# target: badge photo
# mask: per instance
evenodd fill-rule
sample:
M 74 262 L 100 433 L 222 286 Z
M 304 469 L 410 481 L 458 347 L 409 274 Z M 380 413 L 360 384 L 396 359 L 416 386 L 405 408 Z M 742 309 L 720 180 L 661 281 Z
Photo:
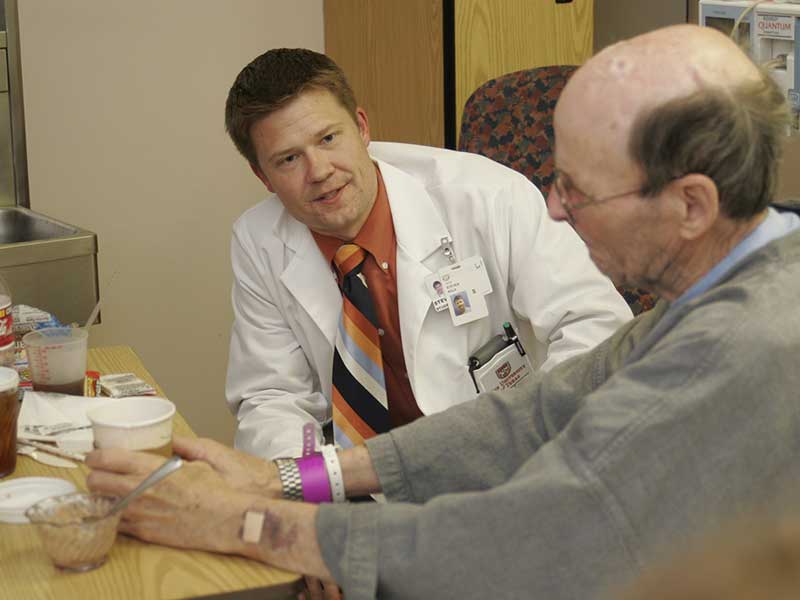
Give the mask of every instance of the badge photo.
M 459 290 L 449 294 L 449 302 L 450 314 L 454 325 L 459 326 L 488 316 L 488 307 L 483 296 L 479 294 L 472 293 L 468 290 L 463 288 Z
M 425 288 L 432 301 L 435 311 L 440 312 L 448 309 L 448 300 L 444 284 L 439 274 L 440 273 L 433 273 L 425 278 L 424 282 Z

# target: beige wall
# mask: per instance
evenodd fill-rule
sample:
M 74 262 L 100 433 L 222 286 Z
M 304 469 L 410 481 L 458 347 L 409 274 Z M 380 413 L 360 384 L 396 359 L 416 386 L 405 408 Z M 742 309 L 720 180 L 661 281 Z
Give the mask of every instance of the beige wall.
M 241 212 L 259 200 L 264 192 L 223 131 L 224 101 L 233 79 L 248 60 L 272 47 L 302 46 L 323 50 L 323 0 L 80 0 L 22 0 L 19 6 L 31 208 L 98 233 L 103 323 L 91 329 L 91 345 L 131 345 L 196 431 L 230 443 L 235 422 L 225 406 L 223 391 L 231 320 L 229 251 L 230 225 Z M 113 286 L 107 284 L 115 271 Z

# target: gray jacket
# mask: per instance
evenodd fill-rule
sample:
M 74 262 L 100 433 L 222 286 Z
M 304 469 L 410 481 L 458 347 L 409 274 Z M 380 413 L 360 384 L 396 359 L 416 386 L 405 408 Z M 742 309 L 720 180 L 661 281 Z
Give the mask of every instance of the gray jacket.
M 485 394 L 472 401 L 370 440 L 367 445 L 390 505 L 322 505 L 316 525 L 324 558 L 349 600 L 372 598 L 489 598 L 592 599 L 636 576 L 642 568 L 689 537 L 715 527 L 786 490 L 788 480 L 800 481 L 800 321 L 796 309 L 800 291 L 800 232 L 768 244 L 743 260 L 714 288 L 691 301 L 671 308 L 665 302 L 628 324 L 594 350 L 536 377 L 531 387 L 509 394 Z

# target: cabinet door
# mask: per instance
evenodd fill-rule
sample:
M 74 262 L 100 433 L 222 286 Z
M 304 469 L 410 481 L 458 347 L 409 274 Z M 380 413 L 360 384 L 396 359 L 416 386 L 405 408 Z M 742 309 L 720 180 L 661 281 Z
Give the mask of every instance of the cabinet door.
M 593 43 L 593 0 L 574 0 L 558 4 L 555 0 L 455 0 L 455 22 L 456 132 L 460 130 L 461 114 L 466 101 L 476 88 L 488 80 L 503 74 L 519 70 L 552 65 L 580 65 L 591 56 Z
M 325 48 L 327 53 L 345 72 L 356 94 L 357 101 L 367 112 L 373 139 L 421 144 L 442 147 L 444 140 L 444 121 L 442 31 L 442 0 L 325 0 L 324 7 Z
M 593 32 L 593 0 L 573 0 L 561 3 L 553 0 L 324 0 L 325 52 L 343 68 L 369 118 L 373 139 L 416 143 L 429 145 L 454 147 L 465 101 L 479 85 L 496 76 L 516 70 L 554 64 L 581 64 L 591 55 Z

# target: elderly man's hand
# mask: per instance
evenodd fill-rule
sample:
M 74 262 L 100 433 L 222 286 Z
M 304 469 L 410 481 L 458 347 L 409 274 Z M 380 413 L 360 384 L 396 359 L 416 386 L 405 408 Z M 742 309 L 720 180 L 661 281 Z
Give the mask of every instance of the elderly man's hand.
M 217 470 L 208 463 L 199 460 L 185 462 L 182 467 L 148 490 L 126 508 L 120 523 L 120 531 L 148 541 L 166 545 L 228 553 L 240 553 L 242 544 L 238 536 L 243 514 L 253 502 L 254 496 L 236 491 Z M 93 450 L 87 457 L 86 463 L 92 470 L 87 479 L 88 488 L 95 492 L 120 496 L 128 493 L 146 476 L 164 462 L 163 458 L 152 454 L 116 449 Z
M 173 443 L 174 452 L 189 460 L 201 460 L 206 462 L 214 468 L 230 486 L 240 492 L 256 494 L 263 498 L 282 498 L 282 489 L 274 463 L 233 449 L 209 439 L 197 439 L 178 436 L 174 436 Z
M 305 576 L 305 589 L 302 593 L 298 595 L 298 600 L 343 600 L 343 595 L 339 587 L 334 580 L 327 579 L 321 579 L 309 576 Z

